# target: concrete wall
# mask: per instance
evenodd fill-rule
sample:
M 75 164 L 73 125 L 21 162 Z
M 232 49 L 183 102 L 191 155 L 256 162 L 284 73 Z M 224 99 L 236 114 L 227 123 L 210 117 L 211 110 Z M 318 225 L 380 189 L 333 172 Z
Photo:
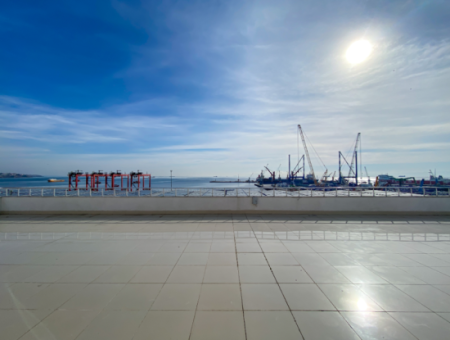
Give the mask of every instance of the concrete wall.
M 165 214 L 208 213 L 290 213 L 305 214 L 309 213 L 322 214 L 350 213 L 365 214 L 433 214 L 450 214 L 450 198 L 428 197 L 323 197 L 306 198 L 260 197 L 255 198 L 249 197 L 216 197 L 212 198 L 204 197 L 130 197 L 126 198 L 108 197 L 5 197 L 0 199 L 0 214 L 27 214 L 46 213 L 69 214 L 103 213 L 108 214 Z

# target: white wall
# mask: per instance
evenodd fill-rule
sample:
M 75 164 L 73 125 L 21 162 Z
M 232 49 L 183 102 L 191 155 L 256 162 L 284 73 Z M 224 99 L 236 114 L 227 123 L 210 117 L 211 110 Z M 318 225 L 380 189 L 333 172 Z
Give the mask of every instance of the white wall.
M 93 213 L 122 214 L 127 213 L 165 213 L 169 214 L 184 213 L 304 213 L 360 213 L 364 214 L 373 213 L 390 214 L 394 213 L 423 214 L 450 214 L 450 198 L 428 197 L 319 197 L 309 198 L 257 197 L 257 205 L 252 204 L 252 197 L 216 197 L 212 198 L 204 197 L 131 197 L 126 198 L 110 197 L 2 197 L 0 201 L 0 213 L 6 214 L 11 213 L 68 213 L 72 214 Z

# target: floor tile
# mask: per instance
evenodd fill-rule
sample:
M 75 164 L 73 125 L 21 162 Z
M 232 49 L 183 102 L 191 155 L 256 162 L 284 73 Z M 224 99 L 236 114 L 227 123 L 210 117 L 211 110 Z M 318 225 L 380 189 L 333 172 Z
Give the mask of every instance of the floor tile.
M 25 309 L 23 303 L 28 299 L 41 291 L 46 288 L 49 284 L 37 283 L 14 283 L 9 285 L 3 289 L 0 295 L 0 309 Z
M 390 285 L 363 285 L 361 288 L 362 291 L 386 311 L 397 311 L 420 312 L 427 312 L 430 310 L 394 286 Z
M 77 338 L 77 340 L 90 340 L 94 339 L 99 340 L 131 340 L 138 329 L 147 312 L 139 311 L 111 311 L 105 310 L 98 315 L 85 329 Z
M 335 308 L 328 299 L 315 284 L 281 284 L 280 287 L 284 295 L 291 310 L 301 310 L 305 311 L 320 310 L 335 310 Z
M 260 242 L 260 245 L 264 253 L 287 253 L 289 252 L 285 246 L 280 242 L 276 243 L 268 243 Z
M 176 266 L 172 271 L 168 279 L 167 278 L 167 283 L 202 283 L 204 275 L 205 270 L 206 266 Z
M 149 311 L 137 331 L 133 340 L 165 339 L 182 340 L 189 340 L 190 334 L 195 312 L 193 311 Z
M 95 280 L 93 281 L 96 283 L 128 283 L 141 268 L 140 266 L 112 266 L 108 269 Z
M 237 266 L 236 255 L 235 253 L 209 253 L 209 255 L 207 265 L 224 266 L 230 265 L 233 266 Z
M 213 242 L 211 246 L 210 252 L 213 253 L 235 253 L 236 251 L 234 243 L 228 243 L 224 244 L 220 243 L 215 243 Z
M 299 264 L 303 266 L 330 266 L 330 264 L 322 257 L 319 254 L 315 253 L 292 253 L 292 254 Z
M 238 271 L 237 267 L 233 266 L 207 266 L 206 269 L 203 281 L 205 283 L 239 283 L 239 278 Z
M 432 311 L 437 312 L 450 312 L 450 296 L 438 289 L 432 286 L 428 285 L 397 285 L 396 287 Z
M 241 283 L 274 283 L 276 282 L 273 275 L 268 266 L 240 266 L 238 269 Z
M 90 283 L 92 282 L 108 269 L 111 267 L 109 266 L 89 266 L 81 266 L 76 269 L 58 280 L 59 283 Z
M 173 269 L 173 266 L 143 266 L 139 272 L 131 279 L 130 283 L 165 283 Z
M 152 265 L 171 266 L 175 266 L 178 261 L 181 255 L 181 253 L 155 253 L 147 263 L 147 265 Z
M 270 266 L 298 266 L 298 263 L 293 256 L 289 253 L 266 253 L 265 255 Z
M 21 340 L 45 340 L 49 339 L 68 340 L 76 339 L 77 337 L 86 327 L 100 312 L 100 310 L 84 310 L 80 311 L 74 310 L 56 310 L 22 337 Z
M 263 311 L 280 310 L 289 310 L 288 306 L 286 303 L 278 285 L 274 284 L 242 284 L 241 287 L 244 310 L 259 310 Z
M 23 282 L 33 282 L 52 283 L 57 281 L 66 275 L 78 268 L 78 266 L 48 266 L 46 269 L 42 270 L 35 274 L 25 279 Z
M 239 284 L 203 284 L 201 290 L 200 297 L 197 308 L 199 310 L 214 310 L 218 311 L 237 310 L 242 310 L 242 304 L 241 297 L 240 288 Z
M 344 311 L 383 311 L 383 308 L 365 294 L 362 291 L 360 286 L 349 284 L 319 284 L 319 287 L 322 291 L 336 308 L 337 310 Z
M 104 309 L 117 310 L 127 310 L 148 311 L 158 295 L 163 285 L 161 284 L 126 284 L 109 303 Z
M 403 340 L 415 339 L 416 338 L 386 312 L 343 312 L 341 314 L 349 323 L 356 333 L 360 336 L 362 340 L 382 339 Z
M 51 313 L 51 310 L 0 310 L 0 320 L 1 340 L 15 340 L 20 338 L 25 334 L 37 324 Z
M 230 339 L 243 340 L 246 338 L 245 334 L 243 313 L 235 311 L 197 311 L 194 322 L 190 339 L 193 340 L 226 340 Z
M 196 308 L 199 297 L 200 296 L 201 284 L 165 284 L 159 294 L 157 298 L 153 304 L 150 310 L 195 310 Z
M 249 340 L 272 340 L 276 339 L 285 340 L 299 340 L 303 338 L 291 313 L 287 311 L 245 311 L 244 315 L 245 319 L 247 338 Z
M 304 271 L 302 267 L 298 266 L 273 266 L 272 269 L 278 283 L 311 283 L 313 282 L 309 275 Z
M 239 253 L 261 253 L 262 251 L 262 250 L 258 243 L 237 243 L 236 246 L 236 251 Z
M 389 266 L 374 266 L 368 268 L 374 273 L 388 282 L 392 284 L 425 284 L 425 282 L 414 276 L 402 270 L 397 267 Z
M 366 268 L 362 266 L 335 266 L 336 269 L 346 277 L 353 283 L 376 284 L 383 284 L 387 283 L 386 281 Z
M 104 308 L 125 286 L 124 284 L 98 284 L 94 283 L 86 286 L 63 305 L 62 304 L 61 309 L 74 310 L 91 310 L 96 309 L 100 310 Z
M 420 340 L 445 340 L 449 338 L 450 330 L 450 323 L 434 313 L 388 313 L 411 333 Z
M 350 283 L 350 280 L 348 279 L 336 269 L 331 266 L 302 266 L 306 272 L 311 278 L 315 283 Z
M 401 267 L 400 269 L 412 275 L 429 284 L 450 284 L 450 277 L 442 273 L 437 270 L 427 267 Z
M 194 265 L 206 265 L 208 261 L 208 253 L 183 253 L 180 258 L 177 264 L 177 265 L 181 266 Z
M 209 253 L 210 251 L 211 246 L 211 242 L 190 242 L 187 246 L 184 251 L 186 253 Z
M 46 288 L 40 291 L 24 301 L 23 306 L 26 309 L 46 309 L 50 310 L 58 308 L 62 305 L 78 292 L 84 288 L 86 284 L 49 284 Z
M 359 336 L 354 331 L 345 320 L 338 312 L 322 312 L 300 311 L 294 311 L 293 314 L 305 340 L 360 340 Z
M 261 253 L 240 253 L 239 252 L 238 257 L 239 266 L 254 265 L 252 266 L 259 265 L 263 265 L 267 266 L 267 262 L 265 256 Z

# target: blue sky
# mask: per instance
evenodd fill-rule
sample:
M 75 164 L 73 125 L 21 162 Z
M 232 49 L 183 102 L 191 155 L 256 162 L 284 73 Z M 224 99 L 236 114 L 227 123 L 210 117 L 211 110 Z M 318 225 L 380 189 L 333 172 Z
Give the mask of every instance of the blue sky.
M 372 177 L 379 174 L 426 176 L 429 169 L 450 176 L 450 13 L 450 2 L 413 0 L 397 1 L 158 1 L 61 1 L 17 1 L 2 4 L 0 14 L 0 159 L 0 172 L 39 173 L 43 175 L 63 175 L 72 170 L 146 170 L 156 175 L 175 174 L 188 176 L 241 175 L 257 174 L 267 164 L 273 169 L 287 170 L 287 154 L 297 159 L 297 123 L 301 125 L 329 170 L 336 171 L 338 150 L 347 154 L 358 132 L 362 133 L 363 161 Z M 359 39 L 367 39 L 373 46 L 373 54 L 362 64 L 350 65 L 344 57 L 348 45 Z M 317 172 L 325 171 L 315 156 L 313 160 Z

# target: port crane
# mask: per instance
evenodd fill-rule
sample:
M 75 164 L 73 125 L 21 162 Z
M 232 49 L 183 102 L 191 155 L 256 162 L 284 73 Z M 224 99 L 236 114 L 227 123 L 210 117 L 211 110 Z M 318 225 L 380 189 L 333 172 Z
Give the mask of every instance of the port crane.
M 366 167 L 364 167 L 366 174 L 366 175 L 368 179 L 368 184 L 371 185 L 371 179 L 370 178 Z
M 315 175 L 313 167 L 309 154 L 307 147 L 305 138 L 300 124 L 298 125 L 298 129 L 300 133 L 304 149 L 306 157 L 308 162 L 309 168 L 313 178 L 314 182 L 315 185 L 318 186 L 318 183 L 316 178 Z
M 352 159 L 350 165 L 340 150 L 338 153 L 339 161 L 339 183 L 344 185 L 346 177 L 347 178 L 355 178 L 355 184 L 358 185 L 358 162 L 357 147 L 361 137 L 361 133 L 358 133 L 357 136 L 354 149 L 353 150 Z M 349 167 L 349 171 L 348 176 L 342 176 L 342 172 L 341 170 L 342 168 L 341 157 Z
M 348 175 L 348 177 L 350 177 L 352 172 L 357 176 L 357 170 L 359 169 L 356 169 L 356 173 L 353 169 L 354 164 L 355 166 L 355 162 L 357 155 L 357 149 L 359 142 L 360 144 L 361 133 L 358 133 L 357 136 L 353 152 L 352 158 Z M 358 166 L 356 163 L 356 167 Z M 357 182 L 357 179 L 356 180 Z

